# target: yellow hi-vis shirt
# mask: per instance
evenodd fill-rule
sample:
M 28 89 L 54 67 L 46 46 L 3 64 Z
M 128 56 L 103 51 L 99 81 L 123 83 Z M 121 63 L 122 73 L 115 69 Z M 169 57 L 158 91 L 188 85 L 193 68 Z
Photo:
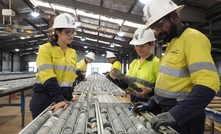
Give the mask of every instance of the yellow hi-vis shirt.
M 81 61 L 77 63 L 77 65 L 76 70 L 80 70 L 81 74 L 85 76 L 86 76 L 87 64 L 85 61 L 85 59 L 82 59 Z
M 167 98 L 177 99 L 178 101 L 183 99 L 190 93 L 194 85 L 202 85 L 210 88 L 216 92 L 220 89 L 220 83 L 217 71 L 213 60 L 211 56 L 211 46 L 210 42 L 205 35 L 194 29 L 188 28 L 179 37 L 173 38 L 171 42 L 167 44 L 167 48 L 165 53 L 161 60 L 160 65 L 157 81 L 156 80 L 155 94 Z
M 119 70 L 121 73 L 122 71 L 122 66 L 120 62 L 116 60 L 112 63 L 111 70 L 113 70 L 115 68 Z M 111 73 L 110 76 L 113 80 L 114 78 L 112 74 Z
M 152 53 L 148 58 L 141 63 L 140 64 L 140 59 L 136 59 L 132 61 L 133 62 L 129 65 L 129 69 L 126 75 L 129 76 L 132 81 L 139 87 L 143 87 L 143 86 L 147 87 L 154 88 L 157 77 L 159 66 L 159 59 L 155 56 Z M 129 87 L 128 89 L 130 90 L 131 88 Z
M 62 52 L 61 48 L 57 45 L 53 45 L 50 43 L 45 43 L 39 48 L 38 55 L 36 61 L 37 65 L 36 82 L 37 83 L 43 84 L 49 79 L 55 77 L 57 80 L 60 87 L 72 87 L 76 77 L 75 71 L 77 60 L 77 55 L 75 50 L 69 47 L 67 48 L 65 56 Z

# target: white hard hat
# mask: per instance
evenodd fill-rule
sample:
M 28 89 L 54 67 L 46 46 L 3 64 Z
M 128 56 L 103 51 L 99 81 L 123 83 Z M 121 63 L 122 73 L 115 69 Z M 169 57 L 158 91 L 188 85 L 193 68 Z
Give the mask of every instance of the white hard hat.
M 107 60 L 109 58 L 116 57 L 114 53 L 110 52 L 109 51 L 106 55 Z
M 144 14 L 144 18 L 143 19 L 145 22 L 147 26 L 148 27 L 160 19 L 173 11 L 176 11 L 177 12 L 181 10 L 184 6 L 184 5 L 177 6 L 173 1 L 169 0 L 151 0 L 144 6 L 143 10 Z
M 64 13 L 59 15 L 54 19 L 54 23 L 52 27 L 52 28 L 49 29 L 62 28 L 73 28 L 77 29 L 76 25 L 75 24 L 75 20 L 73 16 L 67 13 Z
M 85 56 L 93 60 L 95 60 L 95 54 L 92 52 L 90 52 L 85 55 Z
M 147 29 L 147 26 L 143 26 L 139 28 L 134 32 L 134 33 L 132 41 L 129 43 L 132 45 L 142 45 L 148 42 L 151 42 L 156 40 L 154 33 L 151 29 Z

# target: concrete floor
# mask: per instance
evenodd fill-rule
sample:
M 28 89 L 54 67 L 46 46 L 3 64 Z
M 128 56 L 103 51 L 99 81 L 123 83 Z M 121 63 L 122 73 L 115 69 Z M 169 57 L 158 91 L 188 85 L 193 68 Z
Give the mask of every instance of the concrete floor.
M 23 129 L 21 123 L 22 125 L 21 111 L 21 107 L 19 106 L 5 106 L 0 108 L 0 133 L 3 134 L 17 134 Z M 32 120 L 31 113 L 29 110 L 29 103 L 30 97 L 26 97 L 25 115 L 25 126 L 29 124 Z M 5 96 L 0 98 L 0 103 L 8 103 L 9 100 L 7 99 L 10 97 L 6 96 Z M 13 100 L 12 99 L 11 103 L 20 103 L 20 97 L 18 96 L 19 99 Z
M 0 107 L 0 133 L 3 134 L 18 134 L 23 128 L 21 126 L 21 108 L 18 106 L 6 106 L 4 107 Z M 26 99 L 25 116 L 25 126 L 26 126 L 32 121 L 31 112 L 29 110 L 29 104 L 30 96 L 27 96 Z M 3 96 L 5 97 L 0 97 L 0 103 L 8 103 L 8 96 Z M 17 100 L 12 100 L 11 103 L 20 103 L 20 99 L 15 99 Z M 214 134 L 221 134 L 221 132 L 216 130 Z M 203 134 L 210 134 L 210 132 L 208 131 Z M 20 98 L 19 95 L 18 98 Z

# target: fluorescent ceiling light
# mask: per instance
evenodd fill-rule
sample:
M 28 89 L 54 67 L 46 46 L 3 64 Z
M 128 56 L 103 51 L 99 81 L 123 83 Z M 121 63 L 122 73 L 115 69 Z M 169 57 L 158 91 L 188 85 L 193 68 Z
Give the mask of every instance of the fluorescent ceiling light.
M 84 41 L 86 40 L 85 37 L 80 37 L 82 38 L 79 40 Z
M 87 50 L 84 52 L 88 53 L 90 51 Z
M 110 44 L 110 42 L 107 42 L 99 40 L 98 42 L 105 44 Z
M 91 13 L 87 13 L 81 10 L 79 10 L 77 9 L 76 11 L 78 15 L 79 15 L 92 18 L 99 19 L 99 15 L 98 15 Z
M 56 5 L 52 3 L 51 6 L 50 5 L 48 2 L 44 2 L 37 0 L 30 0 L 30 1 L 35 7 L 39 6 L 49 8 L 51 8 L 52 5 L 52 9 L 53 8 L 56 10 L 58 10 L 66 12 L 73 13 L 71 14 L 75 13 L 75 10 L 72 8 L 70 8 L 63 6 Z
M 105 54 L 102 54 L 102 56 L 105 56 Z
M 16 52 L 20 51 L 18 50 L 20 49 L 15 49 Z
M 104 21 L 113 22 L 111 23 L 116 23 L 121 26 L 123 22 L 123 20 L 122 19 L 118 19 L 108 18 L 105 16 L 101 16 L 101 18 L 100 19 Z
M 86 46 L 84 46 L 84 48 L 89 48 Z
M 54 9 L 66 12 L 73 13 L 71 14 L 75 13 L 75 10 L 73 8 L 69 8 L 64 6 L 60 6 L 52 4 L 51 5 Z
M 31 11 L 31 15 L 34 17 L 38 17 L 40 14 L 40 13 L 36 11 L 36 8 L 32 13 Z
M 126 26 L 135 27 L 136 28 L 140 28 L 142 26 L 146 26 L 144 24 L 140 24 L 131 22 L 129 21 L 125 21 L 124 24 Z
M 122 36 L 126 33 L 121 31 L 120 31 L 118 32 L 117 33 L 118 36 Z
M 114 43 L 112 43 L 111 42 L 110 47 L 113 47 L 111 48 L 115 47 Z
M 22 37 L 24 36 L 20 37 L 20 39 L 25 39 L 27 37 Z
M 105 16 L 102 16 L 101 14 L 101 16 L 97 14 L 89 13 L 87 13 L 81 10 L 77 10 L 77 12 L 76 10 L 77 14 L 83 16 L 92 18 L 97 19 L 99 19 L 100 17 L 101 20 L 110 22 L 120 25 L 122 25 L 123 21 L 122 19 L 117 19 L 109 18 Z

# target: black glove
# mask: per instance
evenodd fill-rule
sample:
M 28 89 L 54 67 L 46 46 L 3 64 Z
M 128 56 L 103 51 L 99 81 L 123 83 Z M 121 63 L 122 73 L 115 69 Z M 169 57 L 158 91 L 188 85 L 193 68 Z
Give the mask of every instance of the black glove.
M 151 107 L 150 102 L 137 102 L 135 103 L 134 104 L 133 111 L 137 113 L 143 112 L 144 111 L 148 111 L 152 109 L 152 105 Z
M 176 120 L 174 118 L 169 112 L 167 112 L 159 114 L 152 118 L 150 122 L 153 129 L 157 131 L 158 131 L 159 127 L 162 126 L 172 126 L 176 124 Z

